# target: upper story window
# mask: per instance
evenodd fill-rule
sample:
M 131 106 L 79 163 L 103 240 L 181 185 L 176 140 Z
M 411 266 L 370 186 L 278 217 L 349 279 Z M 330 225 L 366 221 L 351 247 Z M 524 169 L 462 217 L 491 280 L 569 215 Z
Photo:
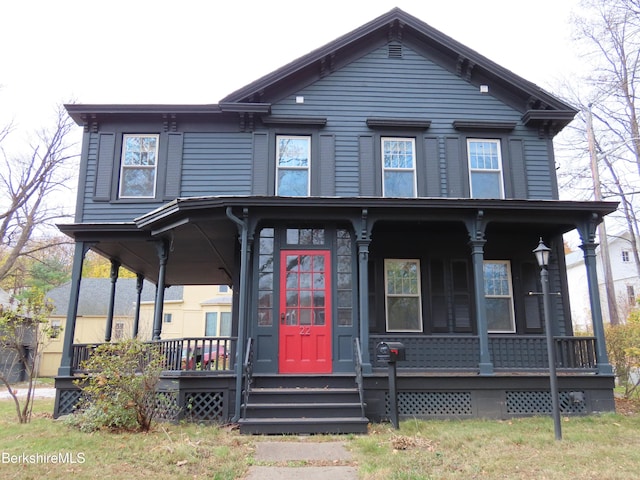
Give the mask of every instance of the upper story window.
M 488 331 L 491 333 L 511 333 L 515 332 L 515 327 L 510 262 L 506 261 L 493 260 L 484 262 L 484 285 L 486 308 Z
M 136 135 L 124 134 L 123 140 L 120 177 L 119 192 L 119 198 L 154 198 L 156 194 L 156 184 L 157 172 L 159 135 Z
M 383 185 L 383 197 L 416 197 L 416 176 L 415 139 L 411 138 L 381 137 Z
M 627 263 L 631 262 L 630 261 L 630 252 L 628 251 L 623 251 L 621 252 L 622 256 L 622 262 Z
M 420 272 L 420 261 L 416 259 L 384 259 L 385 272 L 386 323 L 388 332 L 422 332 L 423 328 L 422 318 Z
M 311 139 L 309 136 L 276 136 L 276 194 L 280 196 L 310 196 L 310 191 Z
M 473 139 L 467 141 L 471 198 L 486 198 L 499 199 L 504 198 L 504 192 L 502 172 L 502 160 L 499 140 Z

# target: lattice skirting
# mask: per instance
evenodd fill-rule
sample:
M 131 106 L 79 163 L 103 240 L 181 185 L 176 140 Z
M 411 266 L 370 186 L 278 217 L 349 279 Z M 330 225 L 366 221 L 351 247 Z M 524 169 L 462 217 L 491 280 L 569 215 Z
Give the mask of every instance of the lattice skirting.
M 223 422 L 227 420 L 227 411 L 225 407 L 225 392 L 187 392 L 184 396 L 184 403 L 180 405 L 178 392 L 161 392 L 157 394 L 156 405 L 157 409 L 156 416 L 157 420 L 174 421 L 181 417 L 188 421 L 205 422 Z M 76 407 L 81 397 L 81 390 L 60 390 L 57 411 L 57 417 L 74 413 Z
M 473 412 L 472 409 L 472 397 L 470 392 L 398 392 L 398 415 L 415 416 L 471 416 Z M 390 413 L 390 400 L 389 393 L 387 391 L 385 396 L 386 412 L 388 416 Z
M 224 392 L 186 392 L 183 410 L 183 417 L 189 421 L 221 422 L 226 420 L 227 416 L 225 408 L 225 396 Z
M 174 421 L 178 419 L 182 410 L 179 404 L 177 392 L 164 392 L 157 392 L 156 403 L 156 419 L 167 421 Z
M 516 415 L 549 414 L 552 412 L 552 401 L 550 391 L 506 391 L 506 401 L 507 413 Z M 587 413 L 587 409 L 583 391 L 561 391 L 559 394 L 559 408 L 561 413 L 568 414 L 582 414 Z
M 81 395 L 81 391 L 76 389 L 71 390 L 60 390 L 58 394 L 59 398 L 57 408 L 57 416 L 68 415 L 74 413 L 76 405 L 80 399 Z
M 402 416 L 429 417 L 470 417 L 474 415 L 473 396 L 471 392 L 398 392 L 398 414 Z M 547 391 L 505 391 L 506 414 L 511 415 L 527 415 L 550 414 L 552 410 L 551 393 Z M 584 391 L 560 391 L 559 396 L 559 403 L 561 414 L 587 414 L 587 408 Z M 390 416 L 390 400 L 389 393 L 385 392 L 385 414 Z

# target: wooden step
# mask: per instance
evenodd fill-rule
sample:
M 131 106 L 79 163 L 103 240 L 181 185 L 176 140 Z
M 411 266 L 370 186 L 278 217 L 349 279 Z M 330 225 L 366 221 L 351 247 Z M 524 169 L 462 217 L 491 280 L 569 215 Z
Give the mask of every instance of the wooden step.
M 333 379 L 329 377 L 293 378 L 286 378 L 259 379 L 258 385 L 250 391 L 248 401 L 242 405 L 242 417 L 239 421 L 240 433 L 247 434 L 317 434 L 367 433 L 368 419 L 364 417 L 358 389 L 353 386 L 354 378 Z
M 240 433 L 245 434 L 262 434 L 266 435 L 273 434 L 281 435 L 292 434 L 348 434 L 352 433 L 361 434 L 367 434 L 369 419 L 360 417 L 336 417 L 334 418 L 247 418 L 239 420 Z
M 324 418 L 341 417 L 352 417 L 361 416 L 361 405 L 359 402 L 343 403 L 331 403 L 325 402 L 323 403 L 250 403 L 246 406 L 246 416 L 250 418 L 302 418 L 311 413 L 314 417 Z

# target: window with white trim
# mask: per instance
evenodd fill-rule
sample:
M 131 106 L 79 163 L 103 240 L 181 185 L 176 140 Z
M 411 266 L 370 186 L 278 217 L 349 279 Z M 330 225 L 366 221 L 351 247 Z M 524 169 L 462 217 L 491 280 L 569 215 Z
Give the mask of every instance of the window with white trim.
M 311 141 L 311 137 L 307 136 L 285 136 L 281 135 L 276 137 L 276 194 L 280 196 L 310 196 L 310 191 Z
M 511 333 L 515 332 L 515 324 L 510 261 L 505 260 L 492 260 L 484 262 L 484 286 L 486 309 L 488 331 L 491 333 Z
M 622 250 L 624 251 L 621 251 L 622 258 L 622 262 L 625 263 L 629 263 L 630 261 L 630 252 L 628 251 Z
M 205 336 L 218 336 L 218 312 L 205 312 Z
M 633 307 L 637 304 L 638 300 L 636 296 L 635 290 L 633 285 L 626 285 L 627 293 L 628 304 Z
M 381 137 L 381 144 L 382 172 L 382 188 L 384 197 L 416 197 L 416 179 L 415 138 Z
M 232 316 L 231 312 L 221 312 L 220 317 L 220 336 L 232 336 Z
M 123 340 L 124 338 L 124 322 L 116 322 L 114 328 L 113 340 Z
M 59 338 L 61 329 L 62 329 L 61 324 L 61 320 L 51 320 L 51 328 L 50 337 L 51 339 L 55 339 Z
M 156 194 L 156 188 L 159 135 L 135 134 L 123 134 L 119 190 L 119 198 L 154 198 Z
M 420 261 L 416 259 L 384 259 L 385 281 L 386 326 L 388 332 L 423 332 L 423 327 L 420 276 Z
M 469 170 L 470 194 L 472 198 L 485 198 L 500 199 L 504 198 L 504 191 L 502 169 L 502 162 L 500 144 L 500 140 L 476 139 L 467 139 L 467 146 Z

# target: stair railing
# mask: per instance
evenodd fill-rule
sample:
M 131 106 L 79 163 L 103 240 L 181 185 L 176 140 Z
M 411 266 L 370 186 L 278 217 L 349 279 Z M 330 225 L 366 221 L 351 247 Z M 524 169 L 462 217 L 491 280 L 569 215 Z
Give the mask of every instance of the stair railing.
M 243 392 L 244 400 L 242 410 L 242 418 L 246 418 L 246 411 L 250 393 L 251 391 L 251 385 L 253 381 L 253 358 L 254 354 L 253 347 L 253 340 L 250 336 L 247 341 L 245 357 L 243 365 L 243 383 L 244 387 Z
M 360 400 L 361 412 L 363 419 L 365 416 L 364 390 L 363 371 L 363 367 L 362 352 L 360 344 L 359 338 L 354 338 L 354 347 L 356 382 L 358 388 L 359 396 Z

